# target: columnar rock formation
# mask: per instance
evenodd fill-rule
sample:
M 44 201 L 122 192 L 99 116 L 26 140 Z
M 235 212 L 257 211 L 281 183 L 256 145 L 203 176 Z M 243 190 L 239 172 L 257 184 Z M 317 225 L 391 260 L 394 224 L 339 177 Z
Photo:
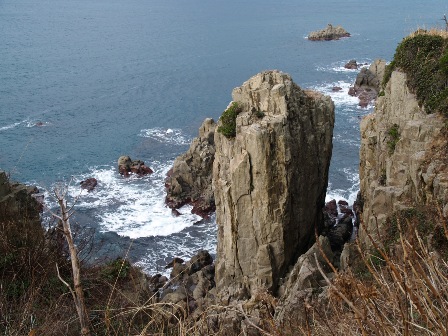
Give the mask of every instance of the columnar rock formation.
M 315 231 L 322 219 L 322 211 L 328 179 L 328 170 L 331 156 L 334 119 L 334 106 L 330 98 L 315 92 L 301 90 L 288 75 L 275 70 L 258 74 L 233 91 L 232 98 L 242 110 L 236 118 L 236 137 L 228 138 L 219 132 L 214 133 L 216 150 L 213 173 L 218 230 L 218 241 L 216 271 L 217 291 L 229 298 L 248 298 L 260 287 L 265 287 L 275 292 L 280 280 L 301 255 L 313 244 Z
M 209 212 L 214 210 L 214 199 L 212 187 L 212 170 L 215 152 L 214 143 L 214 135 L 216 123 L 212 119 L 206 118 L 199 129 L 199 136 L 193 140 L 187 152 L 176 158 L 172 169 L 168 174 L 166 181 L 167 192 L 166 201 L 171 208 L 176 209 L 187 203 L 192 203 L 194 207 L 193 212 L 198 214 L 204 216 Z
M 436 114 L 428 114 L 419 106 L 414 94 L 409 91 L 407 84 L 407 75 L 401 72 L 394 71 L 385 89 L 384 97 L 378 97 L 374 113 L 365 117 L 361 124 L 360 177 L 361 182 L 360 186 L 362 196 L 364 200 L 363 225 L 373 233 L 377 232 L 376 223 L 382 228 L 388 216 L 397 210 L 417 204 L 429 204 L 434 205 L 435 200 L 440 203 L 444 216 L 448 216 L 448 167 L 447 156 L 448 146 L 446 134 L 443 134 L 444 124 L 443 118 Z M 361 238 L 365 238 L 365 230 L 361 230 Z

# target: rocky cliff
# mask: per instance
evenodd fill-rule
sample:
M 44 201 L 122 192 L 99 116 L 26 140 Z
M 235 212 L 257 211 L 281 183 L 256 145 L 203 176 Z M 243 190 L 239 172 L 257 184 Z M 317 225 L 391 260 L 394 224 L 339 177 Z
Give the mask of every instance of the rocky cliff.
M 424 108 L 420 106 L 415 96 L 408 87 L 408 77 L 404 72 L 393 71 L 384 91 L 384 96 L 378 98 L 374 113 L 365 117 L 361 123 L 360 176 L 360 184 L 361 194 L 364 201 L 363 222 L 364 227 L 371 232 L 376 232 L 376 222 L 382 229 L 387 219 L 394 211 L 420 204 L 428 204 L 432 206 L 439 204 L 445 217 L 448 215 L 448 189 L 447 140 L 445 118 L 439 114 L 427 114 Z M 365 240 L 365 229 L 360 231 L 361 239 Z
M 314 92 L 301 90 L 288 75 L 275 70 L 258 74 L 233 91 L 232 96 L 239 109 L 235 122 L 235 136 L 215 132 L 215 143 L 216 149 L 213 173 L 218 231 L 218 240 L 216 270 L 217 292 L 230 298 L 248 298 L 259 288 L 263 287 L 275 292 L 280 280 L 301 255 L 313 244 L 315 231 L 322 221 L 322 213 L 328 178 L 328 170 L 331 156 L 334 119 L 334 106 L 330 98 Z M 223 116 L 218 123 L 218 130 L 223 124 Z
M 167 193 L 166 202 L 172 209 L 176 209 L 188 203 L 194 204 L 193 212 L 202 216 L 206 216 L 209 212 L 214 210 L 214 197 L 212 187 L 212 170 L 215 152 L 214 143 L 214 133 L 216 124 L 212 119 L 206 118 L 199 129 L 199 136 L 193 140 L 187 152 L 177 157 L 172 168 L 168 174 L 166 181 Z

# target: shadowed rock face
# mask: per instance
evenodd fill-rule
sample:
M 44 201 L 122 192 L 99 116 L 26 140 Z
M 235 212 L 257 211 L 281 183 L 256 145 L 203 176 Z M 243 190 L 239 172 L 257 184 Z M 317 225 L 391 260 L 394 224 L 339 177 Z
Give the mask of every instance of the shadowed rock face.
M 349 95 L 359 97 L 359 106 L 363 107 L 367 107 L 372 100 L 376 99 L 381 88 L 381 83 L 383 79 L 385 71 L 386 65 L 386 61 L 378 59 L 371 64 L 369 68 L 364 67 L 358 74 L 355 81 L 354 86 L 349 88 Z
M 216 268 L 217 292 L 229 298 L 249 298 L 259 287 L 264 287 L 275 292 L 280 278 L 284 276 L 289 266 L 313 244 L 315 230 L 322 221 L 322 211 L 328 179 L 328 170 L 331 156 L 334 119 L 334 106 L 330 98 L 314 92 L 301 90 L 288 75 L 277 71 L 270 71 L 257 74 L 232 92 L 233 99 L 242 109 L 236 120 L 236 137 L 230 139 L 218 132 L 214 133 L 216 150 L 213 173 L 218 231 L 218 243 Z
M 192 212 L 204 217 L 214 210 L 214 199 L 212 187 L 212 170 L 215 151 L 214 144 L 214 133 L 216 124 L 212 119 L 206 118 L 199 129 L 199 136 L 193 140 L 187 152 L 177 157 L 172 168 L 168 174 L 166 181 L 166 187 L 167 191 L 166 202 L 169 207 L 173 209 L 177 209 L 186 204 L 192 204 L 193 208 Z

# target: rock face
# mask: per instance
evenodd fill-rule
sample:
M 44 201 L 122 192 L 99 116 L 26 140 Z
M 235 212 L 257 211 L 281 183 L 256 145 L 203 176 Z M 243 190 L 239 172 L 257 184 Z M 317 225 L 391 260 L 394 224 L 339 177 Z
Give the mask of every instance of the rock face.
M 216 125 L 213 119 L 204 119 L 204 121 L 199 129 L 199 137 L 194 139 L 188 151 L 176 158 L 173 167 L 170 171 L 166 180 L 167 195 L 166 200 L 167 205 L 172 209 L 176 209 L 188 203 L 193 204 L 193 212 L 204 217 L 211 211 L 215 210 L 214 197 L 212 187 L 212 172 L 215 153 L 214 140 L 214 134 Z
M 213 173 L 218 231 L 218 240 L 216 270 L 217 292 L 231 299 L 250 297 L 260 286 L 275 292 L 280 278 L 313 243 L 315 230 L 321 222 L 332 148 L 332 137 L 334 121 L 334 105 L 330 98 L 314 92 L 301 90 L 288 75 L 277 71 L 269 71 L 258 74 L 233 91 L 232 98 L 243 109 L 236 119 L 236 138 L 228 138 L 218 132 L 214 133 L 216 149 Z
M 340 26 L 335 27 L 328 23 L 327 27 L 321 30 L 312 32 L 308 35 L 308 39 L 312 41 L 322 41 L 337 40 L 344 37 L 350 37 L 351 35 L 345 29 Z
M 448 187 L 447 136 L 443 134 L 444 121 L 441 116 L 434 114 L 427 114 L 418 104 L 415 95 L 410 92 L 407 86 L 407 77 L 403 72 L 394 71 L 385 89 L 385 95 L 377 100 L 375 112 L 365 117 L 361 123 L 360 176 L 360 188 L 363 201 L 363 222 L 360 228 L 360 237 L 366 239 L 363 226 L 368 228 L 370 232 L 376 232 L 376 220 L 381 230 L 387 218 L 393 212 L 415 204 L 430 204 L 434 201 L 438 201 L 443 211 L 444 216 L 448 216 Z
M 385 73 L 386 61 L 382 60 L 375 60 L 370 66 L 369 68 L 362 68 L 356 78 L 354 86 L 349 89 L 349 95 L 358 97 L 360 101 L 359 106 L 363 107 L 367 107 L 368 104 L 377 97 L 380 91 L 381 83 Z

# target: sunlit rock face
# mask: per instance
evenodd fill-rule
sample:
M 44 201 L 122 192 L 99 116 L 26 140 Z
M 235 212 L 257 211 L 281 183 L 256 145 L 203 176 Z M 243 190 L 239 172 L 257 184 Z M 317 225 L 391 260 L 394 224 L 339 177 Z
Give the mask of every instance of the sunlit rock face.
M 219 132 L 215 132 L 216 151 L 213 169 L 213 181 L 218 229 L 218 242 L 216 268 L 217 292 L 229 299 L 249 298 L 260 286 L 276 292 L 280 278 L 284 276 L 289 267 L 314 243 L 315 231 L 322 221 L 322 211 L 328 179 L 328 172 L 332 149 L 332 140 L 334 120 L 334 105 L 330 98 L 315 92 L 305 91 L 295 84 L 289 75 L 278 71 L 269 71 L 258 74 L 233 90 L 232 97 L 241 110 L 236 119 L 236 136 L 228 138 Z M 218 127 L 223 123 L 219 120 Z

